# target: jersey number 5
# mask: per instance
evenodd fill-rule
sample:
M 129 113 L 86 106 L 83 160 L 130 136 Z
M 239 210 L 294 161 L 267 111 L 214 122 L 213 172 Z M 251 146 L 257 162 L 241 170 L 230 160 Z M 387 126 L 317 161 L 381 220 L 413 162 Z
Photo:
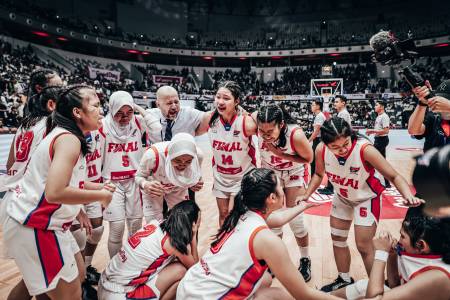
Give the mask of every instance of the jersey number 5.
M 123 167 L 127 167 L 131 164 L 130 163 L 128 155 L 123 155 L 122 158 L 122 163 Z

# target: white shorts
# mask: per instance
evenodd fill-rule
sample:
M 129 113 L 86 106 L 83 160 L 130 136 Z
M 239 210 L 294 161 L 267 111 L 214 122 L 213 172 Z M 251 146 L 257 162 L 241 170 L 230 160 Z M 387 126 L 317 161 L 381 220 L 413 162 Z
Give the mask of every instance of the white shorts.
M 96 201 L 88 204 L 85 204 L 84 207 L 86 213 L 89 219 L 99 218 L 103 216 L 102 208 L 100 202 Z
M 276 174 L 281 181 L 281 184 L 283 188 L 295 187 L 301 187 L 306 188 L 309 182 L 309 174 L 307 168 L 301 167 L 302 168 L 298 168 L 290 170 L 274 170 Z
M 142 196 L 138 186 L 135 182 L 134 179 L 130 179 L 118 181 L 112 181 L 116 185 L 116 189 L 113 195 L 112 200 L 108 206 L 103 212 L 104 220 L 109 221 L 121 221 L 126 219 L 135 219 L 143 217 Z
M 218 189 L 215 188 L 215 186 L 213 186 L 212 191 L 213 196 L 217 198 L 229 199 L 237 194 L 237 192 L 232 192 L 222 191 Z
M 147 220 L 149 218 L 151 220 L 155 219 L 162 222 L 163 218 L 163 198 L 165 199 L 169 209 L 170 209 L 174 206 L 182 201 L 189 199 L 188 189 L 180 189 L 167 194 L 162 197 L 158 198 L 152 197 L 149 195 L 142 193 L 143 203 L 143 213 Z
M 21 273 L 24 281 L 29 293 L 33 296 L 43 294 L 55 289 L 60 279 L 62 279 L 69 283 L 78 278 L 78 268 L 75 258 L 75 254 L 79 252 L 78 246 L 70 231 L 55 231 L 35 229 L 30 227 L 24 226 L 8 216 L 3 228 L 4 236 L 4 244 L 9 257 L 14 258 L 15 262 Z
M 149 280 L 144 284 L 137 287 L 129 286 L 124 286 L 120 284 L 114 283 L 106 279 L 105 273 L 102 273 L 98 287 L 98 300 L 108 300 L 143 299 L 159 299 L 160 295 L 160 292 L 156 286 L 156 282 L 159 274 L 152 275 Z
M 352 204 L 348 203 L 335 194 L 333 197 L 331 213 L 331 216 L 335 217 L 339 219 L 348 220 L 354 220 L 354 225 L 367 226 L 372 226 L 375 222 L 377 225 L 379 221 L 382 204 L 381 196 L 361 202 Z

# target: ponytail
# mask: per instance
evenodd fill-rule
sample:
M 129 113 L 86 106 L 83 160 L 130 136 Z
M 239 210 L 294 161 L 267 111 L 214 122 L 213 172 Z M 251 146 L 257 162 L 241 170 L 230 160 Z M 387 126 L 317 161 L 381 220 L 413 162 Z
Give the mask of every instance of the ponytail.
M 248 210 L 265 211 L 266 207 L 266 200 L 269 195 L 276 192 L 277 178 L 273 170 L 262 168 L 254 168 L 244 175 L 241 184 L 241 188 L 234 200 L 234 206 L 230 214 L 226 217 L 222 226 L 216 235 L 214 240 L 211 245 L 214 247 L 220 240 L 223 235 L 231 231 L 236 227 L 239 220 Z

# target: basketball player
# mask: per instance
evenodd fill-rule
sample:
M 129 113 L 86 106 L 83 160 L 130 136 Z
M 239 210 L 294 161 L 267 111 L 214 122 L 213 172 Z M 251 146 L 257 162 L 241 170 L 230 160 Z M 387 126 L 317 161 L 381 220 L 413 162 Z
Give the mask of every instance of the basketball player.
M 83 135 L 98 128 L 100 103 L 94 89 L 89 86 L 78 85 L 65 88 L 58 96 L 55 111 L 48 127 L 48 133 L 36 149 L 27 167 L 27 171 L 18 183 L 7 204 L 7 218 L 3 224 L 4 236 L 4 243 L 8 256 L 12 257 L 21 272 L 28 292 L 32 296 L 46 294 L 52 299 L 81 299 L 81 282 L 84 278 L 81 255 L 72 234 L 67 230 L 79 212 L 82 204 L 100 200 L 105 207 L 111 201 L 114 185 L 105 185 L 99 190 L 86 190 L 100 187 L 84 183 L 85 175 L 85 157 L 88 147 Z M 20 296 L 14 295 L 9 299 L 25 299 Z
M 252 144 L 252 135 L 256 134 L 256 125 L 250 116 L 241 113 L 238 107 L 241 97 L 241 90 L 238 84 L 232 81 L 225 81 L 219 85 L 218 89 L 215 96 L 215 110 L 206 113 L 198 130 L 209 126 L 208 134 L 213 154 L 213 175 L 214 179 L 213 190 L 213 194 L 216 198 L 219 211 L 219 224 L 221 225 L 229 212 L 232 198 L 236 195 L 240 188 L 240 183 L 243 175 L 251 169 L 256 166 L 255 150 Z
M 362 280 L 333 293 L 339 296 L 350 300 L 366 298 L 381 299 L 416 300 L 428 299 L 433 300 L 443 300 L 450 299 L 450 218 L 442 219 L 426 216 L 421 212 L 422 206 L 409 209 L 401 228 L 399 243 L 387 232 L 382 232 L 373 241 L 376 254 L 369 280 Z M 385 286 L 384 270 L 387 266 L 387 280 L 389 287 Z
M 144 122 L 140 116 L 134 116 L 134 102 L 132 96 L 128 93 L 124 91 L 117 91 L 112 94 L 109 100 L 110 112 L 103 120 L 103 126 L 99 130 L 100 136 L 103 140 L 102 176 L 104 180 L 111 180 L 117 187 L 110 205 L 103 212 L 104 219 L 109 222 L 110 227 L 108 241 L 108 249 L 110 257 L 113 257 L 121 248 L 125 225 L 125 218 L 127 222 L 128 235 L 131 235 L 142 227 L 142 201 L 138 186 L 135 182 L 135 175 L 139 166 L 140 161 L 144 152 L 142 144 L 142 136 L 145 131 L 146 123 L 150 126 L 156 123 L 159 127 L 159 122 L 148 122 L 147 118 Z M 150 132 L 154 128 L 149 128 Z
M 272 212 L 281 208 L 284 202 L 283 188 L 274 171 L 261 168 L 254 168 L 244 175 L 240 192 L 236 195 L 234 207 L 225 220 L 210 248 L 200 260 L 188 270 L 179 284 L 177 292 L 177 299 L 189 300 L 220 299 L 292 299 L 291 295 L 296 299 L 338 299 L 307 286 L 292 262 L 284 244 L 267 226 Z M 279 288 L 270 288 L 271 279 L 266 271 L 268 266 L 290 294 Z M 297 215 L 293 214 L 285 223 Z M 274 225 L 281 226 L 282 222 Z M 297 214 L 304 210 L 300 209 Z
M 175 299 L 175 295 L 178 284 L 188 268 L 198 261 L 197 243 L 196 236 L 201 220 L 199 206 L 193 201 L 182 201 L 174 206 L 168 213 L 167 218 L 161 222 L 154 220 L 130 237 L 119 253 L 112 258 L 102 275 L 99 287 L 99 300 L 152 299 Z
M 379 172 L 393 183 L 404 198 L 405 205 L 418 205 L 423 201 L 413 196 L 407 183 L 372 145 L 367 139 L 359 138 L 346 121 L 341 118 L 335 117 L 325 122 L 321 128 L 322 143 L 318 145 L 315 153 L 316 165 L 316 171 L 305 194 L 298 199 L 302 200 L 308 199 L 319 186 L 325 173 L 333 185 L 335 190 L 330 219 L 331 235 L 333 242 L 333 250 L 339 275 L 334 282 L 323 287 L 322 290 L 328 292 L 338 289 L 353 282 L 349 274 L 350 262 L 350 252 L 346 241 L 353 218 L 356 243 L 358 250 L 362 257 L 367 273 L 370 274 L 374 253 L 371 241 L 375 234 L 381 211 L 381 194 L 385 188 L 375 175 L 375 171 Z
M 189 200 L 188 192 L 188 188 L 198 191 L 202 188 L 203 182 L 201 179 L 201 163 L 202 159 L 200 149 L 196 146 L 194 137 L 186 133 L 179 133 L 174 136 L 170 142 L 163 142 L 154 144 L 145 152 L 140 164 L 136 177 L 136 182 L 141 189 L 144 209 L 143 209 L 146 222 L 149 223 L 154 220 L 163 221 L 163 201 L 165 200 L 169 209 L 181 201 L 185 200 Z
M 286 199 L 286 207 L 292 207 L 296 206 L 296 200 L 297 196 L 304 194 L 309 180 L 308 165 L 313 160 L 313 152 L 308 140 L 300 127 L 286 124 L 286 117 L 283 111 L 279 106 L 274 104 L 261 107 L 258 112 L 253 113 L 252 117 L 257 120 L 258 132 L 258 144 L 260 152 L 261 162 L 261 166 L 273 170 L 280 179 Z M 311 278 L 311 261 L 309 256 L 308 239 L 308 231 L 304 223 L 303 213 L 301 214 L 288 223 L 296 239 L 301 255 L 299 270 L 307 283 Z M 282 228 L 273 228 L 275 234 L 282 235 Z

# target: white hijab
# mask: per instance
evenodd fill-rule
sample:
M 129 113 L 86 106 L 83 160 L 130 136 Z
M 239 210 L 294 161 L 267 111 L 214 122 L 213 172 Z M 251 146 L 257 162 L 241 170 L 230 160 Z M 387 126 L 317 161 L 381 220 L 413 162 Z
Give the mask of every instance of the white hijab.
M 106 116 L 104 124 L 106 131 L 116 138 L 122 141 L 126 141 L 131 135 L 133 127 L 132 125 L 134 121 L 135 116 L 133 116 L 128 124 L 124 126 L 120 126 L 120 124 L 114 121 L 114 116 L 122 107 L 127 105 L 131 107 L 134 112 L 134 102 L 132 96 L 128 92 L 124 91 L 117 91 L 112 93 L 109 99 L 109 106 L 110 110 L 108 115 Z
M 178 133 L 174 135 L 168 146 L 168 152 L 165 164 L 166 177 L 173 185 L 184 188 L 188 188 L 193 186 L 198 183 L 201 177 L 201 170 L 199 162 L 196 144 L 193 136 L 189 134 L 185 133 Z M 173 167 L 171 163 L 172 159 L 186 154 L 193 157 L 191 164 L 185 170 L 180 172 Z

